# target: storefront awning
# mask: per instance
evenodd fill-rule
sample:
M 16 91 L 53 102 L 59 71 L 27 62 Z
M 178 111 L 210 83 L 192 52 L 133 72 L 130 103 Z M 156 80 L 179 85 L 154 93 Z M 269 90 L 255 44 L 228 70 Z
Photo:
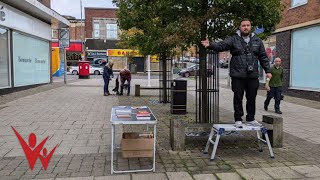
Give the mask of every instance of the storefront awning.
M 59 14 L 53 10 L 45 6 L 41 3 L 36 0 L 0 0 L 3 2 L 13 7 L 42 21 L 46 23 L 51 25 L 53 29 L 68 28 L 70 24 L 70 22 Z

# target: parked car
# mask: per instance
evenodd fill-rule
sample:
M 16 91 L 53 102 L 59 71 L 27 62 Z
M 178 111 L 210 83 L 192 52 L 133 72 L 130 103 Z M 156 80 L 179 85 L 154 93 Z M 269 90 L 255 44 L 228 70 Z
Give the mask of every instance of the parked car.
M 190 57 L 190 61 L 191 63 L 195 63 L 196 61 L 196 57 Z
M 229 61 L 227 60 L 225 61 L 223 61 L 221 65 L 221 68 L 228 68 L 229 66 Z
M 99 75 L 103 74 L 103 66 L 102 66 L 98 64 L 92 64 L 94 65 L 90 65 L 90 74 Z M 69 74 L 78 75 L 79 73 L 79 67 L 77 66 L 70 66 L 69 69 Z
M 180 72 L 178 72 L 178 75 L 184 77 L 195 76 L 196 73 L 197 77 L 200 73 L 199 72 L 199 64 L 195 64 L 195 65 L 190 66 L 186 68 L 180 70 Z M 207 72 L 208 76 L 209 76 L 213 75 L 213 71 L 211 67 L 210 69 L 209 65 L 207 68 Z
M 189 58 L 185 57 L 180 57 L 180 61 L 183 62 L 189 62 Z

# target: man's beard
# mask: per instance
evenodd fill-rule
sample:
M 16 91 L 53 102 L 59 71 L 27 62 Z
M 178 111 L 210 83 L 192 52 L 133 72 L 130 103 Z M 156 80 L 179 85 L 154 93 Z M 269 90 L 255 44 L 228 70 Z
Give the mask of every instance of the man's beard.
M 246 33 L 245 32 L 241 32 L 241 36 L 245 36 L 243 37 L 249 36 L 250 32 Z

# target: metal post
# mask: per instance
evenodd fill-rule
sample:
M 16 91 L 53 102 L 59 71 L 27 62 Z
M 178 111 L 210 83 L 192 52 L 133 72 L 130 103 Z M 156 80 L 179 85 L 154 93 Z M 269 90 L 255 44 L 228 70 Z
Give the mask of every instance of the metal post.
M 83 10 L 82 5 L 82 0 L 80 0 L 80 4 L 81 18 L 80 33 L 80 37 L 82 45 L 83 60 L 86 60 L 85 55 L 84 38 L 83 33 L 83 29 L 82 25 L 83 27 L 83 23 L 82 8 Z
M 147 61 L 148 75 L 148 87 L 151 87 L 151 71 L 150 73 L 151 70 L 151 66 L 150 68 L 151 64 L 151 61 L 150 63 L 151 59 L 149 54 L 147 57 Z
M 230 87 L 231 86 L 231 82 L 230 71 L 230 66 L 231 60 L 230 58 L 228 65 L 228 80 L 227 87 Z
M 162 73 L 163 77 L 163 83 L 162 81 L 163 86 L 161 87 L 163 87 L 162 91 L 163 89 L 163 103 L 167 103 L 168 102 L 167 93 L 167 69 L 166 56 L 163 55 L 162 57 L 163 67 L 163 75 Z
M 63 48 L 64 54 L 64 84 L 67 84 L 67 69 L 66 54 L 66 50 L 67 49 Z

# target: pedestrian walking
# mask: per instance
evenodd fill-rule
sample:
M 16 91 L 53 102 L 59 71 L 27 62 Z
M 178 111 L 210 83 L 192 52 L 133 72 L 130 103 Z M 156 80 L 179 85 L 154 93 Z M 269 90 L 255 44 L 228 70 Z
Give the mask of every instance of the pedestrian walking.
M 113 66 L 113 62 L 111 61 L 110 60 L 107 64 L 107 62 L 103 60 L 102 63 L 102 65 L 104 65 L 103 71 L 104 87 L 104 96 L 108 96 L 110 95 L 109 88 L 109 82 L 112 77 L 113 79 L 113 72 L 112 68 Z
M 283 80 L 282 82 L 283 76 L 283 69 L 281 65 L 281 63 L 282 63 L 280 58 L 276 58 L 275 61 L 275 63 L 271 69 L 272 78 L 271 79 L 267 78 L 266 80 L 266 84 L 265 86 L 267 90 L 267 97 L 264 103 L 264 108 L 267 112 L 268 110 L 268 106 L 272 98 L 276 99 L 275 100 L 275 106 L 274 104 L 275 113 L 280 114 L 282 114 L 282 111 L 280 109 L 280 105 L 282 93 Z
M 252 27 L 250 19 L 241 19 L 239 29 L 233 36 L 227 38 L 224 40 L 216 43 L 210 44 L 208 39 L 201 41 L 202 45 L 209 49 L 219 52 L 228 51 L 229 49 L 232 56 L 230 63 L 230 75 L 232 79 L 232 90 L 234 93 L 234 100 L 233 98 L 234 110 L 235 126 L 238 128 L 243 128 L 242 117 L 244 115 L 242 103 L 244 92 L 246 92 L 246 97 L 247 101 L 246 106 L 247 113 L 246 118 L 247 125 L 258 126 L 263 126 L 255 120 L 256 103 L 256 99 L 257 91 L 259 86 L 259 82 L 258 61 L 266 73 L 267 78 L 272 78 L 269 61 L 262 40 L 258 36 L 251 32 Z

